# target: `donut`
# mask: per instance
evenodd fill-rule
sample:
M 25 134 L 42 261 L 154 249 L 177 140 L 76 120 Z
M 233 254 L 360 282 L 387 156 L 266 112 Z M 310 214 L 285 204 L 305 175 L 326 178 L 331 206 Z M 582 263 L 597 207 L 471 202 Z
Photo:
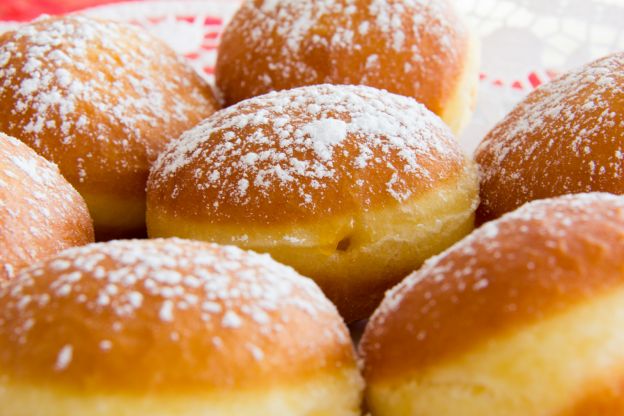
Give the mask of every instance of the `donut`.
M 474 106 L 478 79 L 479 56 L 477 42 L 449 0 L 424 1 L 416 0 L 330 0 L 310 1 L 288 0 L 246 0 L 226 27 L 221 38 L 215 71 L 216 82 L 226 106 L 271 91 L 324 83 L 365 85 L 412 97 L 440 116 L 455 132 L 459 132 L 468 120 Z
M 529 201 L 575 193 L 595 192 L 624 193 L 624 53 L 618 53 L 593 62 L 537 89 L 518 105 L 484 138 L 475 155 L 482 173 L 480 194 L 482 202 L 477 215 L 479 222 L 491 220 L 515 209 Z
M 359 415 L 362 382 L 347 329 L 335 308 L 313 282 L 264 255 L 206 243 L 172 239 L 168 240 L 122 240 L 69 249 L 18 274 L 0 287 L 0 397 L 3 415 L 83 416 L 138 415 L 170 416 L 229 415 Z
M 449 129 L 439 118 L 413 99 L 364 86 L 319 85 L 274 92 L 244 101 L 216 113 L 169 145 L 153 166 L 148 180 L 147 197 L 148 234 L 153 237 L 181 237 L 234 245 L 266 253 L 316 281 L 348 322 L 368 316 L 383 297 L 383 292 L 422 264 L 425 259 L 441 251 L 472 231 L 478 198 L 478 180 L 475 164 L 461 152 Z
M 429 261 L 419 270 L 390 291 L 366 327 L 360 346 L 367 385 L 366 400 L 373 416 L 381 415 L 523 415 L 618 415 L 624 410 L 624 338 L 621 329 L 624 324 L 624 197 L 605 193 L 560 196 L 532 202 L 485 225 L 447 251 Z
M 18 270 L 70 247 L 88 244 L 94 240 L 93 224 L 84 200 L 78 193 L 63 177 L 56 166 L 38 155 L 30 148 L 16 139 L 0 133 L 0 281 L 13 277 Z
M 211 89 L 194 70 L 163 43 L 140 29 L 126 24 L 72 15 L 63 17 L 43 18 L 0 35 L 0 126 L 0 130 L 23 141 L 44 157 L 56 163 L 61 172 L 85 199 L 93 218 L 98 239 L 145 235 L 145 186 L 150 165 L 168 142 L 213 112 L 216 104 Z

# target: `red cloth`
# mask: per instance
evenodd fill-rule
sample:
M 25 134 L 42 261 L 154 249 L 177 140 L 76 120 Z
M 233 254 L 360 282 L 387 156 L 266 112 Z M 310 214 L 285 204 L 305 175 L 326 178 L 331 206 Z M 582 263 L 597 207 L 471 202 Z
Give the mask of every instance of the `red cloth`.
M 60 14 L 78 10 L 102 4 L 119 2 L 128 0 L 0 0 L 0 20 L 27 21 L 32 19 L 42 14 Z

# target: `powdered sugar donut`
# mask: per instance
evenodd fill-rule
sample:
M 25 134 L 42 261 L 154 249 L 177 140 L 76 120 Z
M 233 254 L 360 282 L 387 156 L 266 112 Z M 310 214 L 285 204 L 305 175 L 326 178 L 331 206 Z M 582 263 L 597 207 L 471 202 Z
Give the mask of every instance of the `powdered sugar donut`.
M 478 215 L 482 221 L 496 218 L 531 200 L 573 193 L 599 191 L 624 194 L 624 53 L 619 53 L 599 60 L 567 74 L 535 91 L 522 102 L 485 137 L 476 152 L 476 159 L 482 171 L 481 190 L 482 203 Z
M 347 328 L 336 310 L 314 283 L 267 257 L 235 248 L 173 239 L 124 241 L 96 244 L 65 251 L 45 262 L 26 270 L 0 288 L 0 396 L 3 414 L 20 415 L 46 414 L 50 416 L 107 415 L 293 415 L 328 414 L 340 416 L 358 416 L 362 386 Z
M 475 164 L 463 155 L 447 126 L 436 116 L 412 99 L 368 87 L 320 85 L 276 92 L 245 101 L 216 113 L 170 145 L 153 167 L 148 183 L 148 231 L 151 236 L 177 236 L 237 245 L 267 253 L 315 280 L 348 320 L 365 317 L 374 308 L 384 291 L 420 265 L 426 258 L 442 250 L 472 230 L 478 190 Z
M 510 415 L 617 415 L 624 409 L 624 391 L 620 388 L 624 366 L 624 338 L 621 329 L 624 324 L 624 197 L 607 194 L 581 194 L 536 201 L 483 226 L 439 256 L 430 260 L 419 270 L 390 291 L 368 324 L 360 345 L 367 384 L 367 404 L 373 415 Z
M 85 202 L 78 193 L 63 177 L 56 166 L 39 156 L 30 148 L 16 139 L 0 133 L 0 280 L 14 275 L 19 269 L 50 256 L 64 249 L 93 242 L 93 226 Z
M 162 42 L 133 26 L 77 16 L 41 19 L 0 35 L 0 130 L 25 142 L 40 154 L 59 165 L 61 172 L 85 198 L 95 222 L 96 232 L 100 238 L 144 233 L 145 193 L 144 189 L 150 163 L 167 142 L 213 112 L 215 108 L 211 89 L 189 66 Z
M 478 79 L 478 56 L 476 42 L 448 0 L 425 1 L 421 0 L 332 0 L 310 1 L 286 0 L 247 0 L 225 29 L 220 44 L 215 76 L 217 84 L 227 105 L 270 91 L 323 83 L 340 84 L 364 84 L 415 98 L 441 117 L 456 133 L 465 124 L 472 110 Z

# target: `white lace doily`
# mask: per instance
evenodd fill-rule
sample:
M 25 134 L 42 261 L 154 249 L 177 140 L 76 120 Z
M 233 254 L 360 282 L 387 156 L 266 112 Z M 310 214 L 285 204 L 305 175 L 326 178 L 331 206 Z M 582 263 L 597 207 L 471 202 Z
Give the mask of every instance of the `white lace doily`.
M 479 97 L 474 119 L 461 138 L 462 146 L 471 153 L 486 132 L 511 109 L 515 103 L 536 87 L 566 70 L 615 51 L 624 50 L 624 0 L 455 0 L 458 5 L 482 40 L 482 70 Z M 224 24 L 237 9 L 240 0 L 174 0 L 121 3 L 88 9 L 82 12 L 90 15 L 138 23 L 162 38 L 177 51 L 187 56 L 198 70 L 211 79 L 215 60 L 219 34 Z M 9 23 L 0 24 L 0 30 L 15 26 Z
M 487 132 L 521 99 L 530 91 L 558 74 L 613 52 L 624 50 L 624 0 L 457 0 L 456 4 L 462 10 L 481 39 L 482 47 L 482 73 L 478 104 L 474 119 L 462 136 L 462 143 L 468 151 L 472 151 Z

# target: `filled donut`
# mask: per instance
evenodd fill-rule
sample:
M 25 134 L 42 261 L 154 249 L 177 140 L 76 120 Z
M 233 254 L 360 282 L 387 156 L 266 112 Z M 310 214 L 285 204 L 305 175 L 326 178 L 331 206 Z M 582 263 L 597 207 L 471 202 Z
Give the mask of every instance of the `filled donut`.
M 373 416 L 393 415 L 519 415 L 619 415 L 624 409 L 622 375 L 624 371 L 624 338 L 621 329 L 624 324 L 624 197 L 598 193 L 573 195 L 536 201 L 485 225 L 441 255 L 427 262 L 423 267 L 389 292 L 367 326 L 360 347 L 364 362 L 367 385 L 366 401 Z
M 597 191 L 624 194 L 624 53 L 618 53 L 604 58 L 571 72 L 533 92 L 496 126 L 483 140 L 476 152 L 476 158 L 481 170 L 481 205 L 478 211 L 479 221 L 491 220 L 532 200 L 567 194 Z
M 65 177 L 84 197 L 94 220 L 96 233 L 99 239 L 145 234 L 145 185 L 150 164 L 168 142 L 216 110 L 212 90 L 195 71 L 163 43 L 142 30 L 130 25 L 72 15 L 63 17 L 45 17 L 0 35 L 0 130 L 23 141 L 44 157 L 56 163 Z
M 385 291 L 419 266 L 427 258 L 441 251 L 471 231 L 478 199 L 478 180 L 475 165 L 460 150 L 449 129 L 439 118 L 413 99 L 364 86 L 343 86 L 321 85 L 271 93 L 242 102 L 216 113 L 172 143 L 153 166 L 148 183 L 147 231 L 151 237 L 176 236 L 235 245 L 267 253 L 317 282 L 348 321 L 366 317 L 380 301 Z
M 84 201 L 78 193 L 63 177 L 56 166 L 38 155 L 31 149 L 20 141 L 4 134 L 0 133 L 0 281 L 12 277 L 22 268 L 72 246 L 79 246 L 93 242 L 94 236 L 92 221 Z
M 115 241 L 71 249 L 23 271 L 0 287 L 0 414 L 15 416 L 125 416 L 284 415 L 301 416 L 316 415 L 359 416 L 362 384 L 347 328 L 334 307 L 313 282 L 264 255 L 203 243 L 172 239 Z
M 478 79 L 478 58 L 477 43 L 449 0 L 424 1 L 384 0 L 323 0 L 309 1 L 287 0 L 246 0 L 228 25 L 221 38 L 215 74 L 216 81 L 226 105 L 271 91 L 324 83 L 337 84 L 362 84 L 413 97 L 442 118 L 457 133 L 466 122 L 472 112 Z

